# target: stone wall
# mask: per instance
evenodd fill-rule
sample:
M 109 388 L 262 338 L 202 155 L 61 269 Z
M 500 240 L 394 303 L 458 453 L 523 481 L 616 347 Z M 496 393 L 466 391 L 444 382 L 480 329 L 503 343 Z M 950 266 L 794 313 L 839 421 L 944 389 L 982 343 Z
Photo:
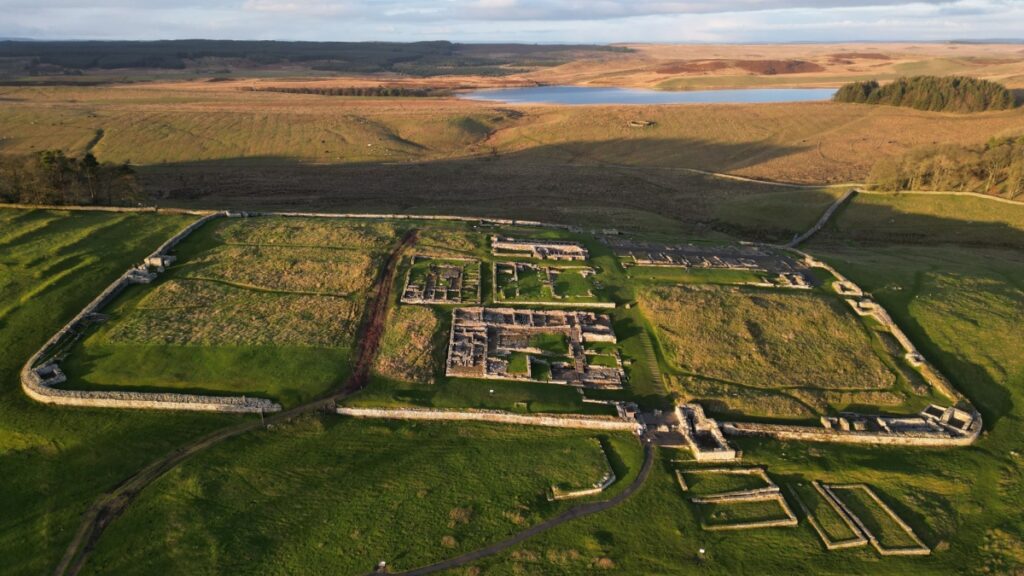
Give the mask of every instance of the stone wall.
M 587 416 L 568 414 L 517 414 L 503 411 L 475 410 L 457 411 L 453 410 L 406 408 L 367 408 L 340 406 L 335 411 L 341 415 L 362 418 L 372 418 L 410 420 L 453 421 L 470 421 L 563 428 L 633 432 L 638 432 L 638 422 L 610 417 Z
M 82 327 L 84 318 L 100 311 L 128 286 L 141 280 L 140 270 L 132 267 L 107 287 L 49 339 L 24 365 L 20 374 L 22 388 L 29 397 L 42 403 L 68 406 L 143 409 L 265 413 L 280 411 L 282 406 L 267 399 L 224 396 L 211 396 L 171 393 L 153 393 L 118 391 L 86 391 L 55 388 L 66 379 L 56 364 L 42 364 L 48 354 L 67 338 L 72 337 Z M 211 219 L 219 217 L 224 213 L 207 213 L 162 244 L 150 257 L 162 256 L 193 232 Z M 113 211 L 141 211 L 138 209 L 118 209 Z
M 966 406 L 970 406 L 969 401 L 953 387 L 949 380 L 923 357 L 909 338 L 881 305 L 871 300 L 849 298 L 844 299 L 859 316 L 871 316 L 887 328 L 903 349 L 908 362 L 915 367 L 924 379 L 933 387 L 952 401 Z M 845 285 L 848 291 L 864 294 L 861 288 L 830 265 L 794 248 L 793 251 L 803 256 L 808 267 L 817 267 L 827 270 L 837 279 L 837 283 Z M 970 407 L 973 416 L 980 419 L 980 415 L 974 408 Z
M 972 444 L 980 434 L 980 424 L 963 436 L 956 436 L 936 434 L 932 435 L 903 433 L 882 433 L 869 431 L 841 430 L 792 425 L 731 422 L 725 422 L 720 425 L 724 434 L 735 436 L 752 436 L 769 437 L 781 440 L 883 445 L 945 447 L 966 446 Z
M 835 501 L 825 492 L 817 481 L 812 481 L 812 485 L 819 494 L 821 499 L 835 512 L 854 536 L 848 539 L 836 540 L 831 539 L 812 513 L 799 496 L 795 489 L 789 486 L 791 496 L 795 499 L 809 523 L 817 534 L 825 547 L 828 551 L 864 546 L 868 544 L 868 540 L 853 521 Z
M 786 247 L 792 248 L 800 244 L 821 230 L 828 221 L 841 205 L 848 201 L 858 191 L 854 189 L 850 189 L 832 204 L 828 208 L 819 219 L 814 226 L 802 234 L 793 239 Z

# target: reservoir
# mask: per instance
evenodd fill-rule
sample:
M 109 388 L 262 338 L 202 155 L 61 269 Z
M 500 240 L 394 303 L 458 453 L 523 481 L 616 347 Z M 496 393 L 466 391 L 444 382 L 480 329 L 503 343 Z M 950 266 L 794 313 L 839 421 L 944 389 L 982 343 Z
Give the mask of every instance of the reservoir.
M 837 90 L 833 88 L 770 88 L 686 91 L 664 91 L 630 88 L 571 86 L 543 86 L 535 87 L 477 90 L 461 94 L 460 98 L 475 100 L 523 104 L 550 104 L 573 105 L 616 104 L 649 105 L 654 104 L 720 103 L 767 103 L 821 101 L 829 100 Z

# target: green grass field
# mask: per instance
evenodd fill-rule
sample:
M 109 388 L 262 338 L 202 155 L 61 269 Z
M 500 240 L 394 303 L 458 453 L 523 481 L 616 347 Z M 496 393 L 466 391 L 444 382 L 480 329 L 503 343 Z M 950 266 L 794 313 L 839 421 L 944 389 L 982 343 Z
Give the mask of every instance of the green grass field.
M 701 514 L 681 493 L 673 475 L 684 453 L 660 449 L 648 484 L 618 508 L 570 522 L 455 573 L 499 575 L 620 573 L 625 574 L 1013 574 L 1024 566 L 1024 464 L 1020 448 L 1024 443 L 1024 347 L 1017 333 L 1024 322 L 1024 270 L 1014 206 L 995 205 L 1004 223 L 980 227 L 968 200 L 958 222 L 955 202 L 932 215 L 916 217 L 897 234 L 886 236 L 884 222 L 858 215 L 856 202 L 804 249 L 828 261 L 876 296 L 927 357 L 981 410 L 987 429 L 975 446 L 948 450 L 812 444 L 751 438 L 729 440 L 744 453 L 744 464 L 766 466 L 780 485 L 867 482 L 933 550 L 931 557 L 881 558 L 869 547 L 827 553 L 807 523 L 792 529 L 710 532 L 700 529 Z M 398 569 L 445 558 L 496 540 L 558 511 L 541 500 L 552 483 L 587 485 L 598 477 L 592 434 L 471 425 L 395 424 L 323 416 L 243 436 L 195 457 L 145 490 L 132 508 L 112 524 L 86 568 L 89 573 L 218 572 L 275 573 L 366 573 L 382 558 Z M 87 504 L 152 459 L 211 428 L 238 421 L 240 417 L 48 408 L 27 400 L 18 388 L 16 370 L 32 350 L 112 279 L 187 222 L 186 217 L 2 210 L 0 214 L 0 350 L 0 464 L 6 477 L 0 495 L 0 553 L 6 554 L 2 573 L 35 574 L 51 572 Z M 370 387 L 347 400 L 350 404 L 490 408 L 535 412 L 593 411 L 572 388 L 540 384 L 438 378 L 445 351 L 432 348 L 433 381 L 400 381 L 378 373 Z M 664 342 L 644 339 L 658 335 L 641 307 L 611 310 L 630 381 L 621 396 L 656 406 L 676 379 L 691 387 L 664 359 Z M 604 247 L 587 240 L 599 278 L 614 302 L 630 302 L 660 280 L 631 282 Z M 630 437 L 611 436 L 615 472 L 638 470 L 640 451 Z M 702 378 L 708 394 L 750 393 L 750 401 L 772 402 L 771 391 Z M 396 331 L 388 348 L 396 359 L 417 319 L 402 319 L 407 329 Z M 421 337 L 442 339 L 451 320 L 442 312 Z M 862 238 L 846 217 L 877 226 L 877 239 Z M 935 212 L 905 199 L 899 214 Z M 664 374 L 660 385 L 651 376 L 659 368 Z M 186 263 L 192 243 L 180 246 Z M 731 520 L 732 510 L 711 520 Z M 171 358 L 160 369 L 174 369 Z
M 927 387 L 914 391 L 898 370 L 901 365 L 898 349 L 886 349 L 883 342 L 837 298 L 810 292 L 795 292 L 715 286 L 652 284 L 641 291 L 640 306 L 656 327 L 658 338 L 668 357 L 668 369 L 681 376 L 685 392 L 694 397 L 709 400 L 717 411 L 763 416 L 804 417 L 812 413 L 858 405 L 891 407 L 914 402 L 913 395 L 928 395 Z
M 778 501 L 772 500 L 755 500 L 755 501 L 697 504 L 702 523 L 709 528 L 720 528 L 738 524 L 782 520 L 788 518 Z
M 748 490 L 768 486 L 760 476 L 752 474 L 723 473 L 694 470 L 681 470 L 687 485 L 686 495 L 689 497 L 694 496 L 702 496 L 742 490 Z
M 328 573 L 359 574 L 368 572 L 382 559 L 393 569 L 411 568 L 467 551 L 519 531 L 571 504 L 547 502 L 546 491 L 551 485 L 588 486 L 603 475 L 608 466 L 599 445 L 588 432 L 458 423 L 391 423 L 328 417 L 307 419 L 282 427 L 237 439 L 202 454 L 158 481 L 108 533 L 89 566 L 88 573 L 183 574 L 229 572 Z M 635 475 L 640 450 L 636 441 L 624 435 L 608 437 L 608 443 Z

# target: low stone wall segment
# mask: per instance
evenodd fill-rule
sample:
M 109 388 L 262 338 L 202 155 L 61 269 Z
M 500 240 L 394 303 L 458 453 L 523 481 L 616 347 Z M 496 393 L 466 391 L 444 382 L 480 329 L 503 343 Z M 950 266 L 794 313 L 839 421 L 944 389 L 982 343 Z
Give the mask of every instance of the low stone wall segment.
M 928 555 L 932 552 L 916 534 L 911 527 L 877 496 L 873 490 L 865 484 L 843 484 L 841 485 L 823 486 L 824 491 L 833 499 L 856 524 L 879 554 L 884 556 L 905 555 Z M 835 494 L 834 489 L 852 490 L 857 489 L 862 490 L 895 522 L 900 526 L 915 543 L 916 547 L 887 548 L 882 545 L 876 536 L 869 530 L 861 519 Z
M 733 436 L 751 436 L 768 437 L 780 440 L 884 445 L 905 446 L 938 447 L 968 446 L 976 440 L 980 433 L 980 425 L 970 434 L 958 437 L 948 436 L 927 436 L 895 433 L 881 434 L 868 431 L 845 431 L 794 425 L 728 422 L 721 424 L 724 433 Z
M 465 411 L 409 408 L 367 408 L 340 406 L 335 411 L 340 415 L 361 418 L 443 421 L 469 421 L 562 428 L 633 432 L 637 433 L 638 422 L 610 417 L 605 418 L 567 414 L 539 414 L 527 415 L 500 411 L 472 410 Z

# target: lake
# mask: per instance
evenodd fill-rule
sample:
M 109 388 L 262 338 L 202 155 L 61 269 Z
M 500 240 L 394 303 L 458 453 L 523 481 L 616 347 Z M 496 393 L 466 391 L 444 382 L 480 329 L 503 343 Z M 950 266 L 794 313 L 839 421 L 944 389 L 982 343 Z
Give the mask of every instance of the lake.
M 528 104 L 553 104 L 576 105 L 601 104 L 673 104 L 696 103 L 764 103 L 822 101 L 830 99 L 837 90 L 832 88 L 771 88 L 687 91 L 662 91 L 630 88 L 567 86 L 534 87 L 480 90 L 459 94 L 460 98 L 474 100 Z

